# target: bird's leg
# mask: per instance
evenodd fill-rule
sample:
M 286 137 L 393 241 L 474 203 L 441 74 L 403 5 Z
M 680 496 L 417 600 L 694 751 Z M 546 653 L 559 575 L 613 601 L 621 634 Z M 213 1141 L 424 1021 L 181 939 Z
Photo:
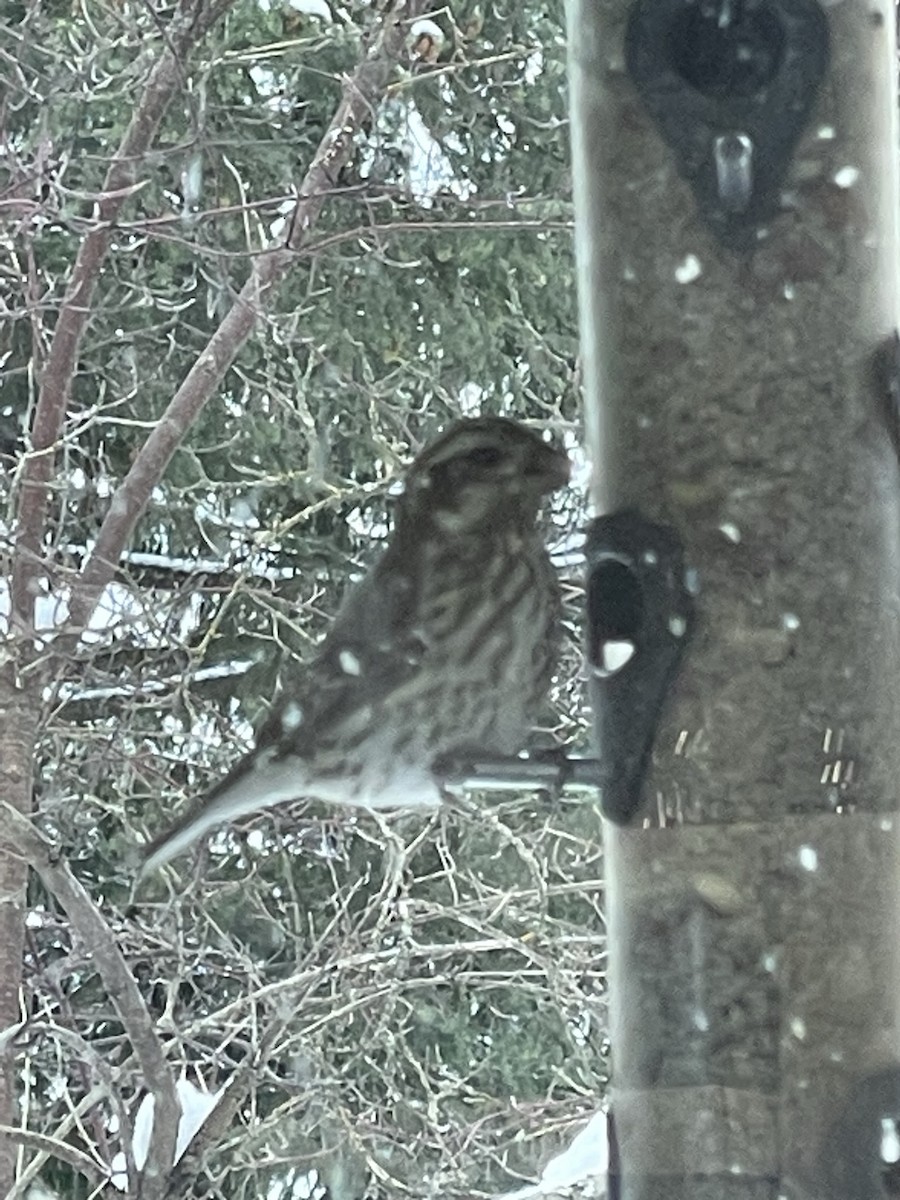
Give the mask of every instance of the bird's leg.
M 557 796 L 567 789 L 594 792 L 599 785 L 599 764 L 596 759 L 570 756 L 563 745 L 531 751 L 527 756 L 508 756 L 487 754 L 476 750 L 459 750 L 444 756 L 434 766 L 434 771 L 445 787 L 489 791 L 520 791 L 524 789 L 536 789 Z

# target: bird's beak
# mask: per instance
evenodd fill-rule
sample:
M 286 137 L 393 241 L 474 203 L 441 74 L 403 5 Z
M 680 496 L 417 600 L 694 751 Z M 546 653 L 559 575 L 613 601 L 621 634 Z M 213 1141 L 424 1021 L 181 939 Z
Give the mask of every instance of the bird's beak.
M 535 453 L 528 473 L 536 477 L 540 477 L 546 481 L 545 492 L 554 491 L 568 484 L 570 478 L 571 464 L 569 458 L 558 446 L 545 442 Z

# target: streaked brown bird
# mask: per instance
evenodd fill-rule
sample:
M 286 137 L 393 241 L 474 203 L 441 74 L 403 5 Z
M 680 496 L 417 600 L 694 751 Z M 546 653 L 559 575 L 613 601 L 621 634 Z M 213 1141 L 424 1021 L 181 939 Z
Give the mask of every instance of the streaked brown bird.
M 218 825 L 286 801 L 307 797 L 372 809 L 432 807 L 440 803 L 442 782 L 437 764 L 458 755 L 508 755 L 520 749 L 550 683 L 559 647 L 560 589 L 536 522 L 543 498 L 568 482 L 569 462 L 564 453 L 518 422 L 497 417 L 460 420 L 421 452 L 409 469 L 388 548 L 366 577 L 349 592 L 316 656 L 300 668 L 259 731 L 256 747 L 178 823 L 148 846 L 142 873 L 155 869 Z

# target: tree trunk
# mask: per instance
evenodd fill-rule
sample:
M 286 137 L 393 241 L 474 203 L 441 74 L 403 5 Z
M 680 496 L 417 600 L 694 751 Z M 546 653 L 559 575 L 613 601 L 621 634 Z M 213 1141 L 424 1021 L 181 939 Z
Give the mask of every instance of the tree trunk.
M 10 1126 L 17 1124 L 16 1088 L 13 1039 L 4 1037 L 5 1033 L 22 1020 L 22 974 L 26 900 L 27 864 L 21 856 L 4 849 L 0 839 L 0 1066 L 0 1123 Z M 32 801 L 34 752 L 36 743 L 38 714 L 36 698 L 16 683 L 14 667 L 8 663 L 0 672 L 0 800 L 24 814 L 30 814 Z M 18 1148 L 10 1137 L 0 1134 L 0 1196 L 5 1196 L 13 1186 Z

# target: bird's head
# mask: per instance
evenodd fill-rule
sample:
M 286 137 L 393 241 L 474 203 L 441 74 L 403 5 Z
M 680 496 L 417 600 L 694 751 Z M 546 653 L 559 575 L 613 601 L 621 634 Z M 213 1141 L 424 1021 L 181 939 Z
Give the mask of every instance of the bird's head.
M 498 417 L 482 417 L 457 421 L 419 455 L 408 470 L 401 508 L 401 518 L 416 522 L 428 520 L 450 536 L 463 536 L 512 525 L 522 528 L 533 524 L 544 496 L 565 485 L 569 477 L 570 461 L 560 448 L 543 440 L 537 433 L 515 421 Z

